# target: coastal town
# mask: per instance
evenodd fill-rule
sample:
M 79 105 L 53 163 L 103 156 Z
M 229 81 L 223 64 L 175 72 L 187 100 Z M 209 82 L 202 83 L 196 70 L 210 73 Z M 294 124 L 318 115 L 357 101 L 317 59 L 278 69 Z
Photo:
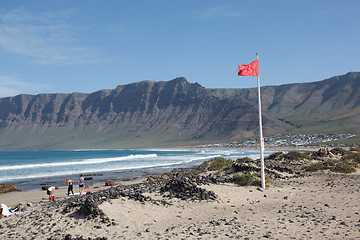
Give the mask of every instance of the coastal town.
M 264 136 L 264 140 L 265 146 L 270 147 L 281 147 L 288 146 L 286 147 L 311 146 L 341 146 L 344 144 L 335 144 L 332 142 L 339 140 L 349 139 L 350 138 L 355 137 L 355 134 L 278 134 L 270 136 Z M 210 144 L 203 147 L 210 147 L 233 148 L 238 148 L 245 147 L 247 148 L 258 147 L 260 143 L 259 137 L 251 137 L 253 138 L 226 143 Z

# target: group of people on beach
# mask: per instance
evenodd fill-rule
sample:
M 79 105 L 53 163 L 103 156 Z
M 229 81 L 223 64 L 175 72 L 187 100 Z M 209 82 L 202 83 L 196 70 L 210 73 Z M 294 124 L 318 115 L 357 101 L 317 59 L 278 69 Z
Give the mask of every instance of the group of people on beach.
M 71 192 L 73 196 L 74 194 L 73 188 L 74 180 L 67 178 L 64 184 L 68 186 L 67 196 L 68 195 L 69 197 Z M 84 191 L 85 183 L 84 178 L 82 173 L 78 179 L 79 189 L 80 196 L 84 194 Z M 55 187 L 56 186 L 52 186 L 47 189 L 47 193 L 49 196 L 50 201 L 55 201 L 54 193 Z
M 84 185 L 85 187 L 83 174 L 81 174 L 78 180 L 79 187 L 79 191 L 80 195 L 83 195 L 84 191 Z M 66 185 L 68 186 L 68 195 L 70 195 L 70 191 L 74 196 L 73 187 L 74 181 L 68 178 L 67 177 L 65 184 Z

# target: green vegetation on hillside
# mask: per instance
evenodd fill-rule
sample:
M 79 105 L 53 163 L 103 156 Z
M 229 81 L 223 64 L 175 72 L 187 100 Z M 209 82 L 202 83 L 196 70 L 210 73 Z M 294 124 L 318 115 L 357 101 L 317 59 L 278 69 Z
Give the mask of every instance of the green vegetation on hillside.
M 233 161 L 221 157 L 217 157 L 204 162 L 196 168 L 189 170 L 188 174 L 192 175 L 196 175 L 201 173 L 205 173 L 208 171 L 216 171 L 216 174 L 221 175 L 225 175 L 232 176 L 232 181 L 236 184 L 240 186 L 256 186 L 261 187 L 261 173 L 235 173 L 230 171 L 232 167 Z M 273 182 L 271 178 L 267 174 L 265 177 L 266 186 L 270 186 Z M 239 162 L 257 162 L 250 158 L 245 157 L 236 161 Z
M 310 153 L 311 152 L 300 153 L 302 152 L 294 151 L 289 151 L 288 153 L 278 152 L 276 152 L 268 156 L 266 159 L 272 159 L 283 158 L 291 161 L 295 161 L 304 159 L 311 160 Z
M 356 172 L 356 171 L 359 166 L 360 162 L 360 153 L 359 148 L 353 148 L 348 151 L 342 148 L 335 148 L 331 150 L 329 152 L 335 156 L 340 156 L 340 159 L 333 159 L 325 161 L 315 163 L 305 167 L 304 168 L 305 171 L 313 172 L 318 171 L 328 170 L 333 172 L 342 173 L 349 173 Z
M 211 159 L 202 163 L 202 164 L 191 170 L 190 174 L 197 174 L 202 173 L 208 171 L 216 171 L 221 172 L 230 169 L 232 165 L 232 161 L 228 159 L 226 159 L 222 157 L 217 157 L 212 159 Z
M 248 173 L 242 174 L 236 173 L 234 176 L 234 183 L 240 186 L 256 186 L 261 187 L 261 174 L 259 173 Z M 273 182 L 271 178 L 267 175 L 265 175 L 265 182 L 267 187 L 274 183 Z

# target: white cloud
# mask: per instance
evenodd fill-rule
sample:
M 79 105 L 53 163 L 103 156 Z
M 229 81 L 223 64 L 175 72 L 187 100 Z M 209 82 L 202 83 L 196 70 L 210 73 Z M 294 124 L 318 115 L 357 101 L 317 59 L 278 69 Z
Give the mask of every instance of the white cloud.
M 232 17 L 236 17 L 244 15 L 244 14 L 237 11 L 231 9 L 227 6 L 217 6 L 219 7 L 214 7 L 206 9 L 198 13 L 196 17 L 199 19 L 210 19 L 217 18 Z
M 72 9 L 50 12 L 37 13 L 36 15 L 30 13 L 24 9 L 17 9 L 10 12 L 0 11 L 0 49 L 5 52 L 27 57 L 33 62 L 41 64 L 79 64 L 93 62 L 97 54 L 92 50 L 90 51 L 79 44 L 73 36 L 76 32 L 76 28 L 66 23 L 76 12 Z
M 7 76 L 0 76 L 0 97 L 6 97 L 13 96 L 24 93 L 28 94 L 32 94 L 37 92 L 46 91 L 47 88 L 48 90 L 48 86 L 44 84 L 38 84 L 30 83 L 19 80 L 21 76 L 15 75 L 9 75 Z

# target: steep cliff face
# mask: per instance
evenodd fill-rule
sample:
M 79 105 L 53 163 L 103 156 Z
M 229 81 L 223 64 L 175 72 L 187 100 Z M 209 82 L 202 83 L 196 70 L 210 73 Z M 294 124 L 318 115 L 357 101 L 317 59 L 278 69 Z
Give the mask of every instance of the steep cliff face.
M 255 105 L 240 97 L 224 98 L 218 97 L 197 83 L 191 84 L 184 78 L 179 78 L 166 82 L 158 82 L 146 81 L 120 86 L 112 90 L 103 90 L 88 94 L 79 93 L 65 94 L 57 94 L 21 95 L 13 97 L 0 99 L 0 131 L 3 137 L 0 136 L 0 148 L 15 146 L 22 146 L 26 148 L 56 148 L 87 147 L 91 148 L 104 147 L 158 146 L 193 142 L 198 140 L 235 139 L 252 136 L 258 132 L 258 111 Z M 264 118 L 264 131 L 270 133 L 289 129 L 289 125 L 265 113 Z
M 333 77 L 322 81 L 316 82 L 297 84 L 290 84 L 278 86 L 261 87 L 262 101 L 263 110 L 295 126 L 300 130 L 313 131 L 327 131 L 356 133 L 360 133 L 360 128 L 356 127 L 360 124 L 360 72 L 351 72 L 345 75 Z M 220 97 L 227 97 L 240 96 L 255 104 L 257 101 L 257 94 L 256 89 L 239 89 L 233 90 L 225 89 L 221 90 L 215 89 L 211 92 Z
M 53 124 L 57 123 L 62 124 L 74 120 L 81 110 L 82 101 L 86 98 L 87 94 L 74 93 L 72 94 L 40 94 L 35 96 L 22 94 L 14 97 L 0 99 L 0 118 L 1 128 L 12 126 L 16 126 L 34 124 Z
M 184 77 L 165 82 L 144 81 L 120 86 L 111 90 L 103 90 L 92 93 L 21 95 L 0 99 L 0 149 L 50 149 L 152 147 L 161 147 L 200 143 L 237 140 L 258 135 L 258 114 L 256 89 L 207 89 L 196 83 L 189 83 Z M 269 135 L 289 131 L 300 133 L 312 132 L 325 133 L 360 133 L 360 73 L 350 73 L 345 75 L 331 78 L 320 82 L 262 87 L 263 124 L 264 134 Z
M 280 87 L 276 89 L 273 101 L 268 108 L 268 112 L 279 114 L 282 116 L 301 115 L 306 118 L 322 118 L 327 119 L 339 114 L 347 112 L 360 107 L 360 73 L 348 73 L 348 74 L 331 78 L 323 81 L 311 83 L 287 85 L 285 90 Z

